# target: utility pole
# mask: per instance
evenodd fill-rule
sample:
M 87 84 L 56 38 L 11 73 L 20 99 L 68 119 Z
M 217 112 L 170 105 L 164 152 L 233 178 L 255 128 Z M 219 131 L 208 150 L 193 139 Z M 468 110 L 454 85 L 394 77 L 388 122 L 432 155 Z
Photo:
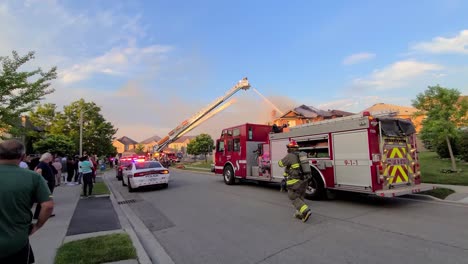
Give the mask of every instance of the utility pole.
M 83 109 L 80 109 L 80 121 L 79 119 L 80 125 L 80 134 L 79 151 L 79 155 L 81 158 L 83 153 L 82 146 L 82 141 L 83 125 Z

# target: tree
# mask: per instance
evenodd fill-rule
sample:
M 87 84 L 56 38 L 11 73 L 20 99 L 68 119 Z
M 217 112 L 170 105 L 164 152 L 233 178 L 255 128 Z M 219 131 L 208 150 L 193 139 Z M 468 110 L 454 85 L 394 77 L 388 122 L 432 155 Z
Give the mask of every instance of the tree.
M 30 52 L 24 56 L 20 56 L 16 51 L 12 51 L 12 58 L 8 57 L 0 57 L 0 127 L 6 130 L 13 135 L 18 135 L 23 132 L 18 125 L 18 119 L 20 115 L 29 111 L 46 95 L 52 93 L 55 89 L 49 88 L 50 81 L 57 78 L 56 67 L 52 67 L 49 71 L 45 72 L 39 68 L 32 71 L 20 71 L 21 67 L 34 58 L 34 52 Z
M 35 110 L 30 112 L 29 117 L 31 122 L 37 127 L 38 127 L 47 132 L 50 131 L 50 127 L 51 127 L 55 120 L 56 114 L 56 105 L 52 103 L 47 103 L 42 105 L 40 104 L 38 105 Z
M 40 153 L 49 152 L 55 154 L 62 155 L 71 155 L 76 152 L 76 147 L 71 139 L 64 135 L 48 135 L 48 136 L 34 143 L 34 149 Z
M 210 135 L 206 134 L 200 134 L 193 140 L 187 145 L 187 152 L 188 154 L 197 155 L 203 155 L 205 156 L 205 160 L 207 163 L 207 154 L 212 152 L 214 146 L 214 142 Z
M 80 115 L 82 114 L 83 119 L 82 128 L 83 131 L 82 136 L 83 139 L 82 144 L 83 150 L 90 154 L 95 154 L 99 156 L 112 154 L 112 155 L 116 153 L 116 149 L 112 144 L 113 137 L 117 131 L 109 121 L 108 123 L 100 113 L 101 109 L 93 102 L 87 102 L 83 99 L 73 102 L 69 105 L 63 107 L 63 112 L 57 112 L 56 117 L 50 127 L 48 133 L 51 134 L 63 134 L 70 138 L 73 142 L 76 149 L 79 149 L 80 135 Z
M 423 127 L 421 131 L 423 140 L 428 140 L 432 142 L 439 142 L 444 141 L 446 142 L 452 166 L 452 171 L 457 171 L 455 159 L 452 149 L 451 140 L 458 137 L 460 133 L 456 126 L 466 126 L 466 117 L 468 109 L 468 102 L 466 99 L 460 101 L 460 94 L 459 90 L 446 88 L 437 85 L 435 86 L 429 86 L 427 90 L 423 93 L 418 94 L 415 100 L 412 101 L 412 105 L 419 110 L 418 115 L 426 114 L 426 119 L 424 119 L 422 123 Z
M 145 146 L 142 144 L 138 144 L 135 148 L 135 152 L 138 154 L 143 154 L 145 149 Z

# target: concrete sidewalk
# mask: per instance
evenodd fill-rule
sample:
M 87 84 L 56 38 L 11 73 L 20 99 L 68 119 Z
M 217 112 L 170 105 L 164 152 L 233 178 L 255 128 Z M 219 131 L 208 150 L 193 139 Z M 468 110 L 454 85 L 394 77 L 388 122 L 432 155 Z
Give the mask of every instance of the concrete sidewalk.
M 422 183 L 423 186 L 433 186 L 443 188 L 451 189 L 455 191 L 456 192 L 450 195 L 445 198 L 446 201 L 453 201 L 463 203 L 467 203 L 468 205 L 468 186 L 455 185 L 435 184 Z
M 70 221 L 74 212 L 81 193 L 81 185 L 63 185 L 54 189 L 54 201 L 55 205 L 54 210 L 55 217 L 50 218 L 42 228 L 36 233 L 30 237 L 32 247 L 34 252 L 36 263 L 54 263 L 54 259 L 58 248 L 62 245 L 65 236 L 67 232 Z
M 100 221 L 92 225 L 96 228 L 90 229 L 77 228 L 76 223 L 74 227 L 70 229 L 74 214 L 75 216 L 75 222 L 80 220 L 82 214 L 88 215 L 88 212 L 84 212 L 82 207 L 79 213 L 76 208 L 79 202 L 91 204 L 106 197 L 93 197 L 80 200 L 80 195 L 82 191 L 82 185 L 62 185 L 54 189 L 54 211 L 55 217 L 50 218 L 42 228 L 30 238 L 35 257 L 35 263 L 41 264 L 45 263 L 49 264 L 53 264 L 58 249 L 63 243 L 86 238 L 117 233 L 129 233 L 133 243 L 137 250 L 137 254 L 141 246 L 138 241 L 134 241 L 134 234 L 132 237 L 132 231 L 127 229 L 128 223 L 124 227 L 120 226 L 123 220 L 121 214 L 109 200 L 108 203 L 97 205 L 90 209 L 90 214 L 95 216 L 103 215 L 99 218 L 109 218 L 109 215 L 116 215 L 111 218 L 116 218 L 117 224 L 110 226 L 101 220 L 107 221 L 104 219 L 98 219 Z M 138 264 L 139 260 L 133 259 L 131 260 L 126 260 L 112 263 Z M 105 213 L 103 212 L 96 212 L 96 210 L 113 211 Z

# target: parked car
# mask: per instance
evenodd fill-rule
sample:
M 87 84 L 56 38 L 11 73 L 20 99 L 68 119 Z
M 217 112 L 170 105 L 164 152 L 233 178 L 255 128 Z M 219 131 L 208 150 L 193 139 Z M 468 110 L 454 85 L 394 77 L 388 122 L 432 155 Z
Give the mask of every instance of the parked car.
M 167 189 L 170 177 L 169 170 L 162 165 L 159 161 L 152 161 L 136 160 L 123 169 L 122 186 L 128 186 L 129 192 L 133 192 L 136 189 L 140 187 L 147 186 L 160 185 Z
M 141 159 L 145 160 L 145 156 L 132 155 L 130 156 L 122 156 L 119 161 L 118 159 L 118 164 L 116 167 L 116 177 L 119 181 L 122 180 L 123 173 L 123 169 L 125 168 L 132 163 L 132 161 L 140 159 L 141 161 Z

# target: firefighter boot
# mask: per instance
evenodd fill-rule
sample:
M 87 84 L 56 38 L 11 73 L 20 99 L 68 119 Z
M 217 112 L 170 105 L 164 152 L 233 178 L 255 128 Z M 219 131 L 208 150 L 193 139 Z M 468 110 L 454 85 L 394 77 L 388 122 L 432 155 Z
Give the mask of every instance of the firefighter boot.
M 311 211 L 312 210 L 308 209 L 303 213 L 302 220 L 304 223 L 308 221 L 308 220 L 311 215 Z

